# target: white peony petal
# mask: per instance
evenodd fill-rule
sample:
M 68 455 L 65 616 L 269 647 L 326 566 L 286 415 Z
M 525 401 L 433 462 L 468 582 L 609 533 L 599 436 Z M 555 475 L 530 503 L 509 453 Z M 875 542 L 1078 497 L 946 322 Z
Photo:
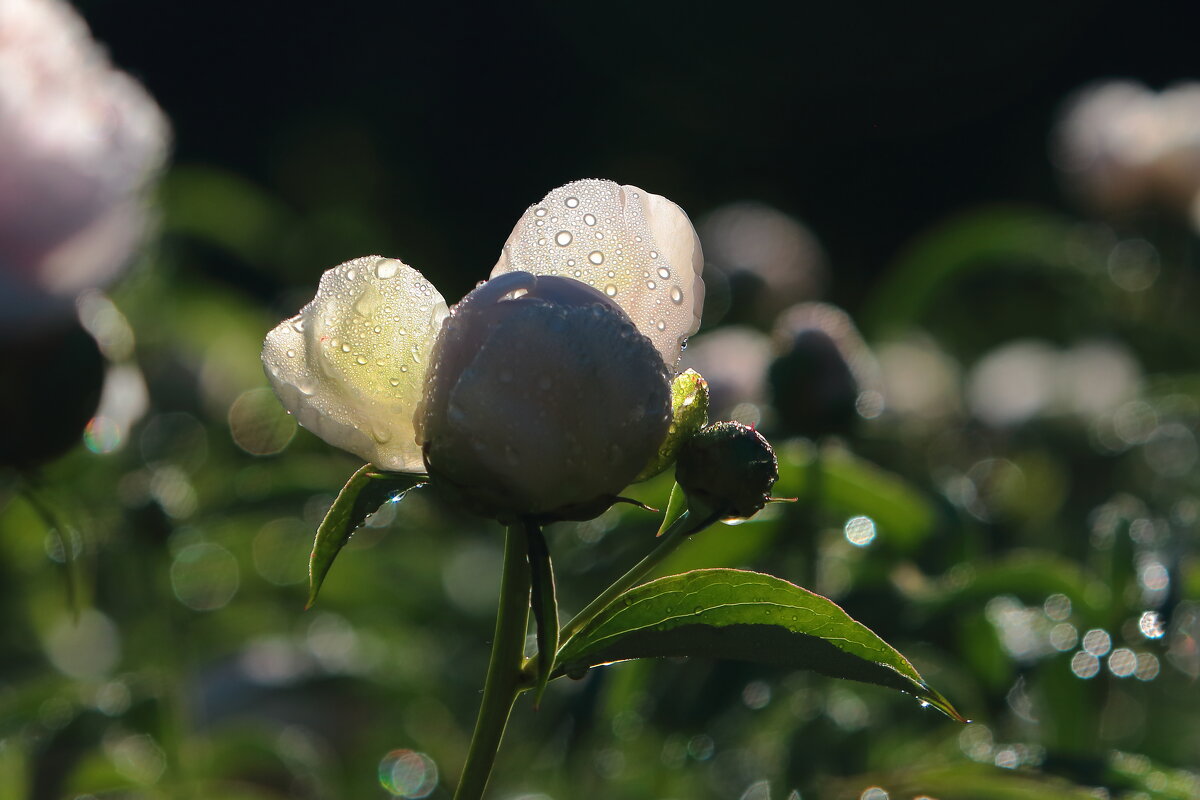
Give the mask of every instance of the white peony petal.
M 675 372 L 684 340 L 699 329 L 704 290 L 701 276 L 703 258 L 699 241 L 687 215 L 673 202 L 633 186 L 622 186 L 607 180 L 590 179 L 573 182 L 549 193 L 541 202 L 527 210 L 513 230 L 490 276 L 521 270 L 538 275 L 557 275 L 578 279 L 602 291 L 620 305 L 641 332 L 653 341 L 671 372 Z
M 324 273 L 316 296 L 297 316 L 280 324 L 267 335 L 262 356 L 268 377 L 285 407 L 304 425 L 328 443 L 358 455 L 381 468 L 394 471 L 424 472 L 421 450 L 414 439 L 413 414 L 422 395 L 429 354 L 448 311 L 443 298 L 420 273 L 396 259 L 369 256 L 349 261 Z

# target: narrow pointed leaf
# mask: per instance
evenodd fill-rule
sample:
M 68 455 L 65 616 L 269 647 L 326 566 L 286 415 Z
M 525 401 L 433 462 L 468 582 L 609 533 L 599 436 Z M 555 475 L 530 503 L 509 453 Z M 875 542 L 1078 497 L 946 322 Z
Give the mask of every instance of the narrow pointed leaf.
M 527 531 L 528 548 L 531 571 L 531 604 L 536 623 L 537 657 L 538 671 L 534 694 L 535 708 L 539 703 L 551 675 L 559 643 L 559 623 L 553 569 L 544 534 L 538 525 L 530 525 Z
M 735 569 L 708 569 L 660 578 L 629 590 L 563 645 L 557 660 L 558 674 L 578 674 L 590 667 L 634 658 L 697 656 L 757 662 L 811 670 L 829 676 L 876 684 L 908 693 L 959 721 L 966 721 L 942 695 L 932 689 L 901 654 L 828 599 L 773 576 Z
M 672 421 L 667 436 L 655 455 L 633 482 L 639 482 L 650 478 L 664 471 L 674 462 L 680 446 L 708 422 L 709 391 L 707 381 L 695 370 L 689 369 L 675 377 L 671 387 L 672 407 Z
M 309 593 L 306 607 L 312 607 L 320 588 L 335 558 L 357 528 L 361 526 L 366 518 L 386 502 L 396 499 L 410 489 L 423 483 L 426 476 L 413 474 L 380 472 L 372 464 L 366 464 L 352 475 L 335 500 L 317 530 L 309 565 Z
M 656 535 L 660 537 L 664 535 L 679 518 L 688 511 L 687 497 L 677 482 L 672 488 L 663 520 Z

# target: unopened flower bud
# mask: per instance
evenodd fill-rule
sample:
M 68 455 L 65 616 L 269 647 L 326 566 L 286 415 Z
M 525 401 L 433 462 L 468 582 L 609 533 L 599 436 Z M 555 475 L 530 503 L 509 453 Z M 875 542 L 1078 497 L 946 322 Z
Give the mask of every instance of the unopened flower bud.
M 797 305 L 781 316 L 774 333 L 777 356 L 769 369 L 768 376 L 780 431 L 786 434 L 817 438 L 824 435 L 849 433 L 856 421 L 860 393 L 872 390 L 874 365 L 870 355 L 848 316 L 836 307 L 819 303 Z
M 750 518 L 765 506 L 771 489 L 779 475 L 777 460 L 772 447 L 756 430 L 738 422 L 718 422 L 701 430 L 680 448 L 676 465 L 676 480 L 687 496 L 693 512 L 700 508 L 722 519 Z
M 453 308 L 436 343 L 422 403 L 414 419 L 428 470 L 435 482 L 455 487 L 473 511 L 507 521 L 522 518 L 558 519 L 593 516 L 606 508 L 654 456 L 671 421 L 670 376 L 656 347 L 603 292 L 570 278 L 509 272 L 484 283 Z

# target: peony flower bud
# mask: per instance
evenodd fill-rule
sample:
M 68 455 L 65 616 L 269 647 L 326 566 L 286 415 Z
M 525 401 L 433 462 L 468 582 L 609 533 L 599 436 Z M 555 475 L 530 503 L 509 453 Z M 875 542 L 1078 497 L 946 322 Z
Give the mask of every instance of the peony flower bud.
M 657 457 L 671 422 L 671 378 L 685 339 L 697 330 L 703 297 L 702 254 L 687 214 L 665 198 L 608 181 L 585 179 L 555 190 L 522 216 L 506 244 L 491 277 L 448 312 L 440 295 L 418 272 L 396 260 L 374 256 L 352 260 L 324 274 L 315 299 L 268 334 L 262 354 L 267 374 L 283 405 L 314 433 L 388 471 L 429 472 L 436 483 L 455 489 L 473 510 L 502 520 L 588 518 L 599 513 Z
M 706 512 L 722 519 L 742 519 L 751 517 L 765 506 L 771 489 L 778 478 L 778 463 L 771 445 L 754 429 L 737 422 L 717 422 L 703 429 L 685 443 L 680 449 L 676 466 L 676 481 L 686 494 L 691 510 L 702 515 Z
M 144 192 L 166 157 L 169 127 L 161 111 L 138 83 L 112 66 L 70 4 L 56 0 L 6 0 L 0 3 L 0 310 L 0 327 L 60 322 L 73 314 L 75 296 L 84 290 L 105 285 L 119 275 L 142 240 L 148 222 Z
M 476 512 L 506 521 L 519 517 L 570 518 L 577 515 L 593 516 L 613 501 L 655 454 L 670 425 L 670 377 L 656 348 L 604 293 L 573 279 L 511 271 L 480 286 L 454 307 L 436 344 L 422 402 L 416 417 L 417 439 L 423 444 L 426 466 L 435 483 L 454 485 Z

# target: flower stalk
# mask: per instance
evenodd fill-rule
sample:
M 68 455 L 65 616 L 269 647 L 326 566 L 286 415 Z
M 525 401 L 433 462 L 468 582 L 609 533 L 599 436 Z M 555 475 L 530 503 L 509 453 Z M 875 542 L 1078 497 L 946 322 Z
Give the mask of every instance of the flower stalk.
M 499 603 L 491 655 L 480 708 L 465 764 L 453 800 L 480 800 L 486 788 L 512 707 L 518 695 L 528 686 L 522 676 L 522 660 L 530 607 L 531 570 L 527 557 L 528 549 L 527 534 L 523 525 L 517 524 L 507 528 Z

